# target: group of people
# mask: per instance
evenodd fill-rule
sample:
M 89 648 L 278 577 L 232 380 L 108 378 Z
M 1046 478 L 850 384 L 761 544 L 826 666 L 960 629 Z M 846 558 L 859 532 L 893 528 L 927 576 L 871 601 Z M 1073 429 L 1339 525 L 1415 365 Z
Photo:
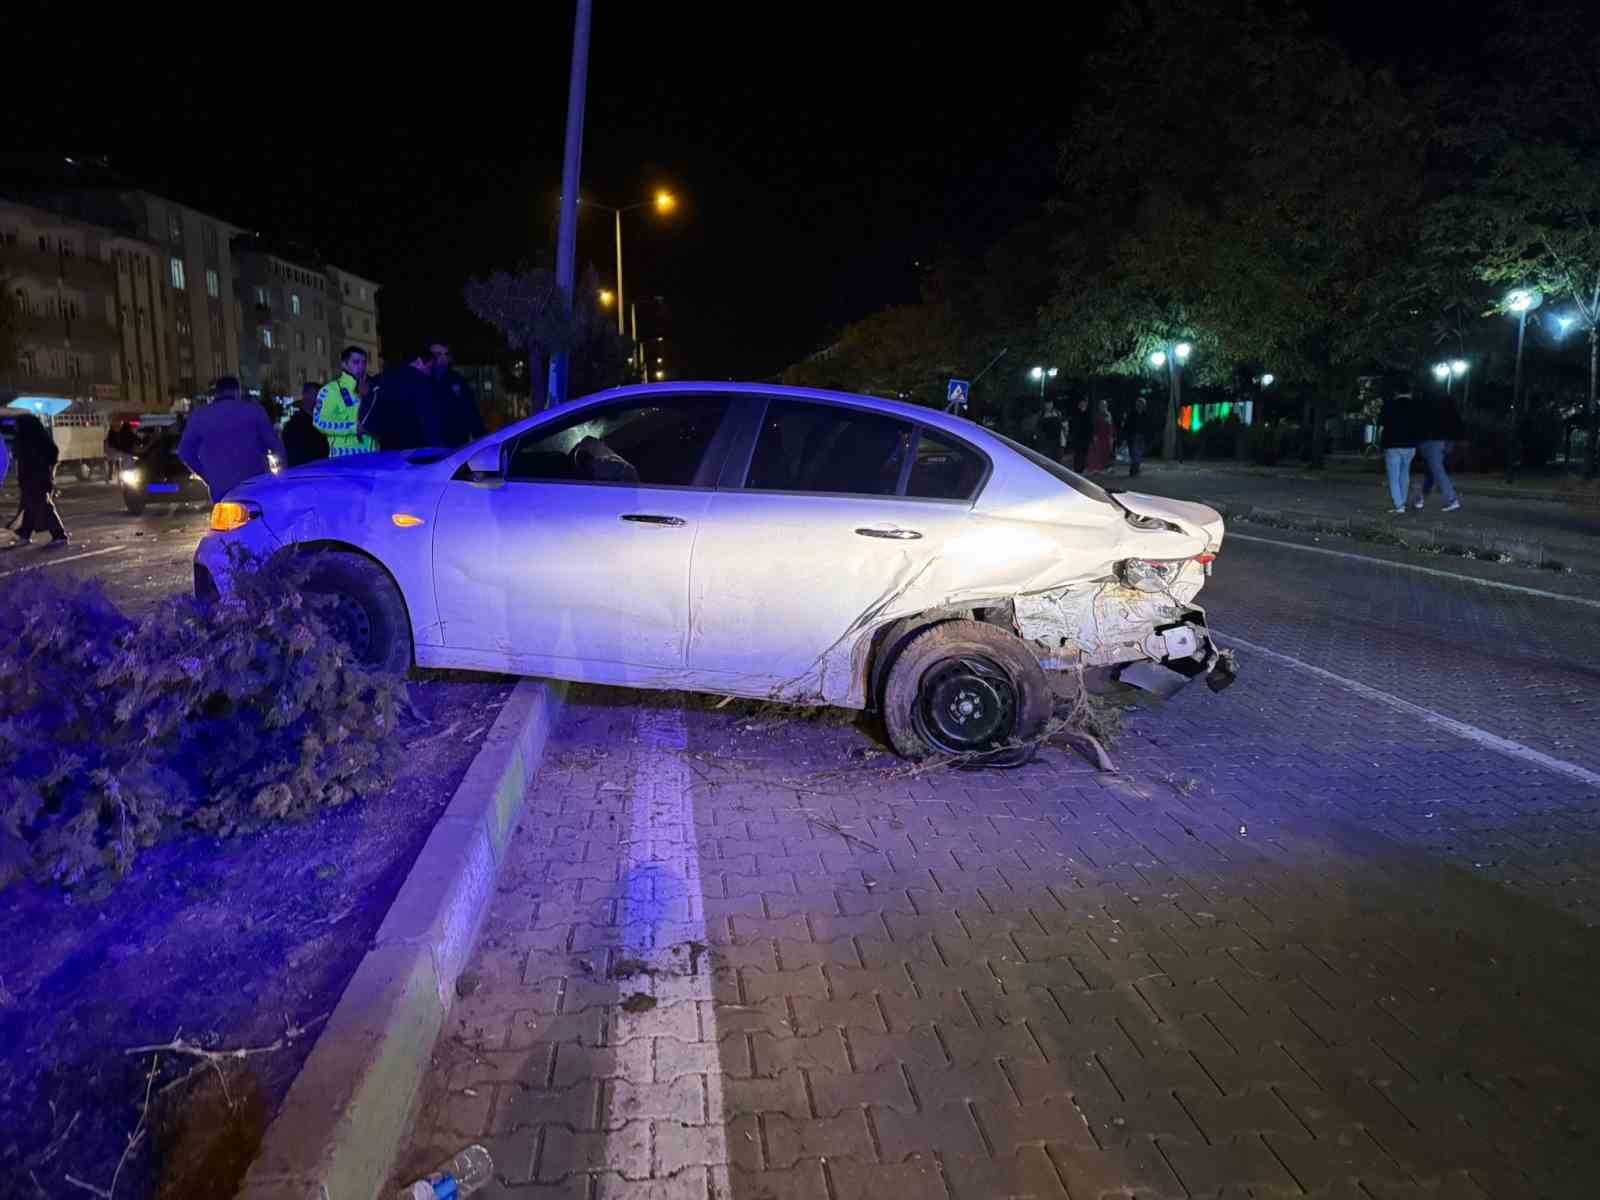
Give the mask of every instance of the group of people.
M 1127 446 L 1130 477 L 1139 475 L 1145 448 L 1144 420 L 1147 409 L 1146 398 L 1138 396 L 1124 415 L 1120 426 L 1114 418 L 1108 401 L 1103 398 L 1094 403 L 1087 397 L 1079 397 L 1064 416 L 1050 399 L 1046 401 L 1035 438 L 1035 449 L 1063 463 L 1070 449 L 1073 470 L 1079 474 L 1103 472 L 1113 463 L 1119 443 Z
M 1460 417 L 1450 397 L 1446 393 L 1429 402 L 1419 400 L 1410 390 L 1402 389 L 1390 394 L 1384 401 L 1380 413 L 1381 445 L 1384 456 L 1392 513 L 1399 515 L 1406 513 L 1408 502 L 1418 509 L 1424 508 L 1431 492 L 1437 486 L 1444 502 L 1443 512 L 1459 511 L 1461 504 L 1445 466 L 1445 458 L 1450 444 L 1459 438 L 1461 431 Z M 1420 491 L 1412 498 L 1410 480 L 1411 463 L 1419 456 L 1423 462 L 1424 474 Z
M 213 402 L 191 415 L 178 448 L 179 458 L 205 481 L 213 498 L 218 500 L 240 481 L 267 470 L 269 454 L 290 468 L 323 458 L 385 450 L 408 450 L 426 447 L 457 448 L 487 432 L 470 388 L 452 367 L 449 345 L 433 340 L 373 378 L 368 376 L 368 356 L 363 349 L 350 345 L 341 354 L 339 375 L 322 386 L 306 383 L 280 435 L 259 405 L 244 399 L 238 380 L 228 376 L 215 381 Z
M 435 340 L 418 346 L 408 358 L 369 379 L 367 352 L 353 345 L 342 352 L 340 375 L 321 387 L 307 382 L 280 434 L 266 408 L 245 396 L 238 378 L 223 375 L 214 382 L 210 403 L 196 409 L 183 425 L 176 455 L 205 482 L 213 499 L 220 499 L 241 481 L 269 470 L 273 461 L 292 467 L 323 458 L 373 451 L 461 447 L 487 432 L 470 387 L 452 366 L 449 344 Z M 49 430 L 37 416 L 27 412 L 16 417 L 13 448 L 0 437 L 0 479 L 4 479 L 14 451 L 21 504 L 7 527 L 14 526 L 19 545 L 30 543 L 34 532 L 49 532 L 52 546 L 64 546 L 70 540 L 53 499 L 59 451 Z M 134 458 L 146 448 L 131 425 L 124 421 L 106 437 L 108 458 Z

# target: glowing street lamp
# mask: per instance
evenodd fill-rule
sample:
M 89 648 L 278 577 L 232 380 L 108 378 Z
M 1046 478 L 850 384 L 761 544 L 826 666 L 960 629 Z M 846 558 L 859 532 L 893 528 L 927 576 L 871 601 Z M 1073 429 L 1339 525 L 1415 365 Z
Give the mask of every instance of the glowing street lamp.
M 619 335 L 626 335 L 623 271 L 621 214 L 642 208 L 653 207 L 658 213 L 665 214 L 672 212 L 678 203 L 673 192 L 658 189 L 650 199 L 619 207 L 610 206 L 587 200 L 580 200 L 581 204 L 612 213 L 614 218 L 616 266 L 617 275 L 616 306 Z
M 1435 378 L 1446 385 L 1448 395 L 1454 380 L 1465 375 L 1469 369 L 1469 363 L 1463 359 L 1446 360 L 1433 364 L 1432 371 Z
M 601 289 L 598 293 L 598 299 L 600 304 L 604 307 L 610 307 L 615 299 L 614 293 L 607 289 Z
M 1045 394 L 1046 380 L 1055 378 L 1058 374 L 1058 367 L 1047 367 L 1035 365 L 1029 372 L 1030 377 L 1039 383 L 1041 400 L 1043 399 Z
M 1260 384 L 1263 388 L 1272 386 L 1275 381 L 1275 375 L 1269 372 L 1260 375 Z
M 1508 432 L 1508 454 L 1506 468 L 1507 483 L 1515 480 L 1521 451 L 1520 438 L 1520 425 L 1522 386 L 1522 363 L 1527 314 L 1542 303 L 1542 294 L 1535 289 L 1516 289 L 1509 293 L 1503 302 L 1504 309 L 1518 316 L 1518 334 L 1510 428 Z

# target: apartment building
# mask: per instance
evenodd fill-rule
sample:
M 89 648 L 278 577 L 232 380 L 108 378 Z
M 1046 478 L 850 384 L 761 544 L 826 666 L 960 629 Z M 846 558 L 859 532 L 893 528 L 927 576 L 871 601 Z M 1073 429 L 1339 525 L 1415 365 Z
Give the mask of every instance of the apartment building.
M 164 409 L 172 403 L 177 387 L 171 331 L 177 307 L 167 281 L 163 248 L 112 229 L 14 201 L 0 200 L 0 278 L 18 317 L 19 343 L 14 359 L 0 362 L 0 397 L 30 395 L 132 410 Z
M 258 390 L 269 386 L 276 395 L 298 395 L 302 383 L 327 381 L 338 349 L 330 330 L 331 305 L 328 279 L 324 272 L 266 247 L 259 239 L 240 239 L 233 246 L 237 285 L 240 377 L 247 389 Z
M 378 372 L 382 365 L 382 346 L 378 331 L 377 283 L 331 265 L 324 267 L 329 286 L 330 308 L 330 331 L 335 358 L 346 345 L 356 345 L 367 351 L 370 371 Z

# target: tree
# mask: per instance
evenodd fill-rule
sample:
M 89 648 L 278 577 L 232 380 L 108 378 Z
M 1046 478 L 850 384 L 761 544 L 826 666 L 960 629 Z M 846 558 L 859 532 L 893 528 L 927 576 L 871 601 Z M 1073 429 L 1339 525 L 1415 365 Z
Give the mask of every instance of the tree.
M 1428 214 L 1428 246 L 1435 260 L 1493 287 L 1496 295 L 1517 287 L 1539 287 L 1550 301 L 1572 305 L 1575 326 L 1587 332 L 1589 348 L 1585 477 L 1595 478 L 1600 428 L 1596 373 L 1600 366 L 1600 154 L 1593 150 L 1600 138 L 1600 31 L 1585 7 L 1563 4 L 1542 12 L 1535 22 L 1518 10 L 1503 10 L 1504 33 L 1491 41 L 1494 60 L 1488 76 L 1514 82 L 1464 92 L 1464 102 L 1447 132 L 1449 144 L 1469 162 L 1472 183 L 1441 199 Z M 1517 464 L 1521 414 L 1512 413 L 1508 471 Z
M 886 308 L 848 326 L 826 350 L 787 369 L 782 378 L 787 384 L 837 389 L 895 398 L 903 397 L 925 404 L 943 404 L 946 380 L 959 372 L 947 313 L 939 305 L 926 303 Z
M 1063 151 L 1064 208 L 1072 229 L 1060 289 L 1047 321 L 1061 356 L 1077 365 L 1124 372 L 1141 370 L 1149 351 L 1181 335 L 1197 345 L 1193 366 L 1221 380 L 1246 363 L 1264 363 L 1281 380 L 1308 384 L 1308 421 L 1317 430 L 1320 410 L 1342 409 L 1363 371 L 1414 356 L 1422 331 L 1408 267 L 1416 258 L 1433 108 L 1430 95 L 1404 89 L 1387 73 L 1356 66 L 1330 40 L 1311 34 L 1302 17 L 1249 0 L 1213 4 L 1199 0 L 1129 0 L 1113 19 L 1113 47 L 1092 60 L 1086 74 L 1094 81 Z
M 469 311 L 499 331 L 513 350 L 526 353 L 534 404 L 542 407 L 545 390 L 545 365 L 553 352 L 563 348 L 571 353 L 571 395 L 579 396 L 621 384 L 628 356 L 627 342 L 616 332 L 610 317 L 599 310 L 593 298 L 599 294 L 598 278 L 592 267 L 586 270 L 578 289 L 578 302 L 574 308 L 566 306 L 550 270 L 527 267 L 516 273 L 500 272 L 468 280 L 463 293 Z

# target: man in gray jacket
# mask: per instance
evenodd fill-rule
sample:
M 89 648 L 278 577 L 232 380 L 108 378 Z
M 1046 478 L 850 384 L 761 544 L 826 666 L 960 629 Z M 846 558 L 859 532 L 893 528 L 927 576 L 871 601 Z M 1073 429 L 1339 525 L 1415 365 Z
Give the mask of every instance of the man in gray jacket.
M 261 406 L 242 397 L 239 380 L 225 375 L 214 382 L 212 403 L 191 414 L 178 447 L 178 457 L 206 482 L 213 502 L 220 501 L 237 483 L 269 470 L 268 453 L 275 454 L 280 463 L 287 457 L 281 440 Z

